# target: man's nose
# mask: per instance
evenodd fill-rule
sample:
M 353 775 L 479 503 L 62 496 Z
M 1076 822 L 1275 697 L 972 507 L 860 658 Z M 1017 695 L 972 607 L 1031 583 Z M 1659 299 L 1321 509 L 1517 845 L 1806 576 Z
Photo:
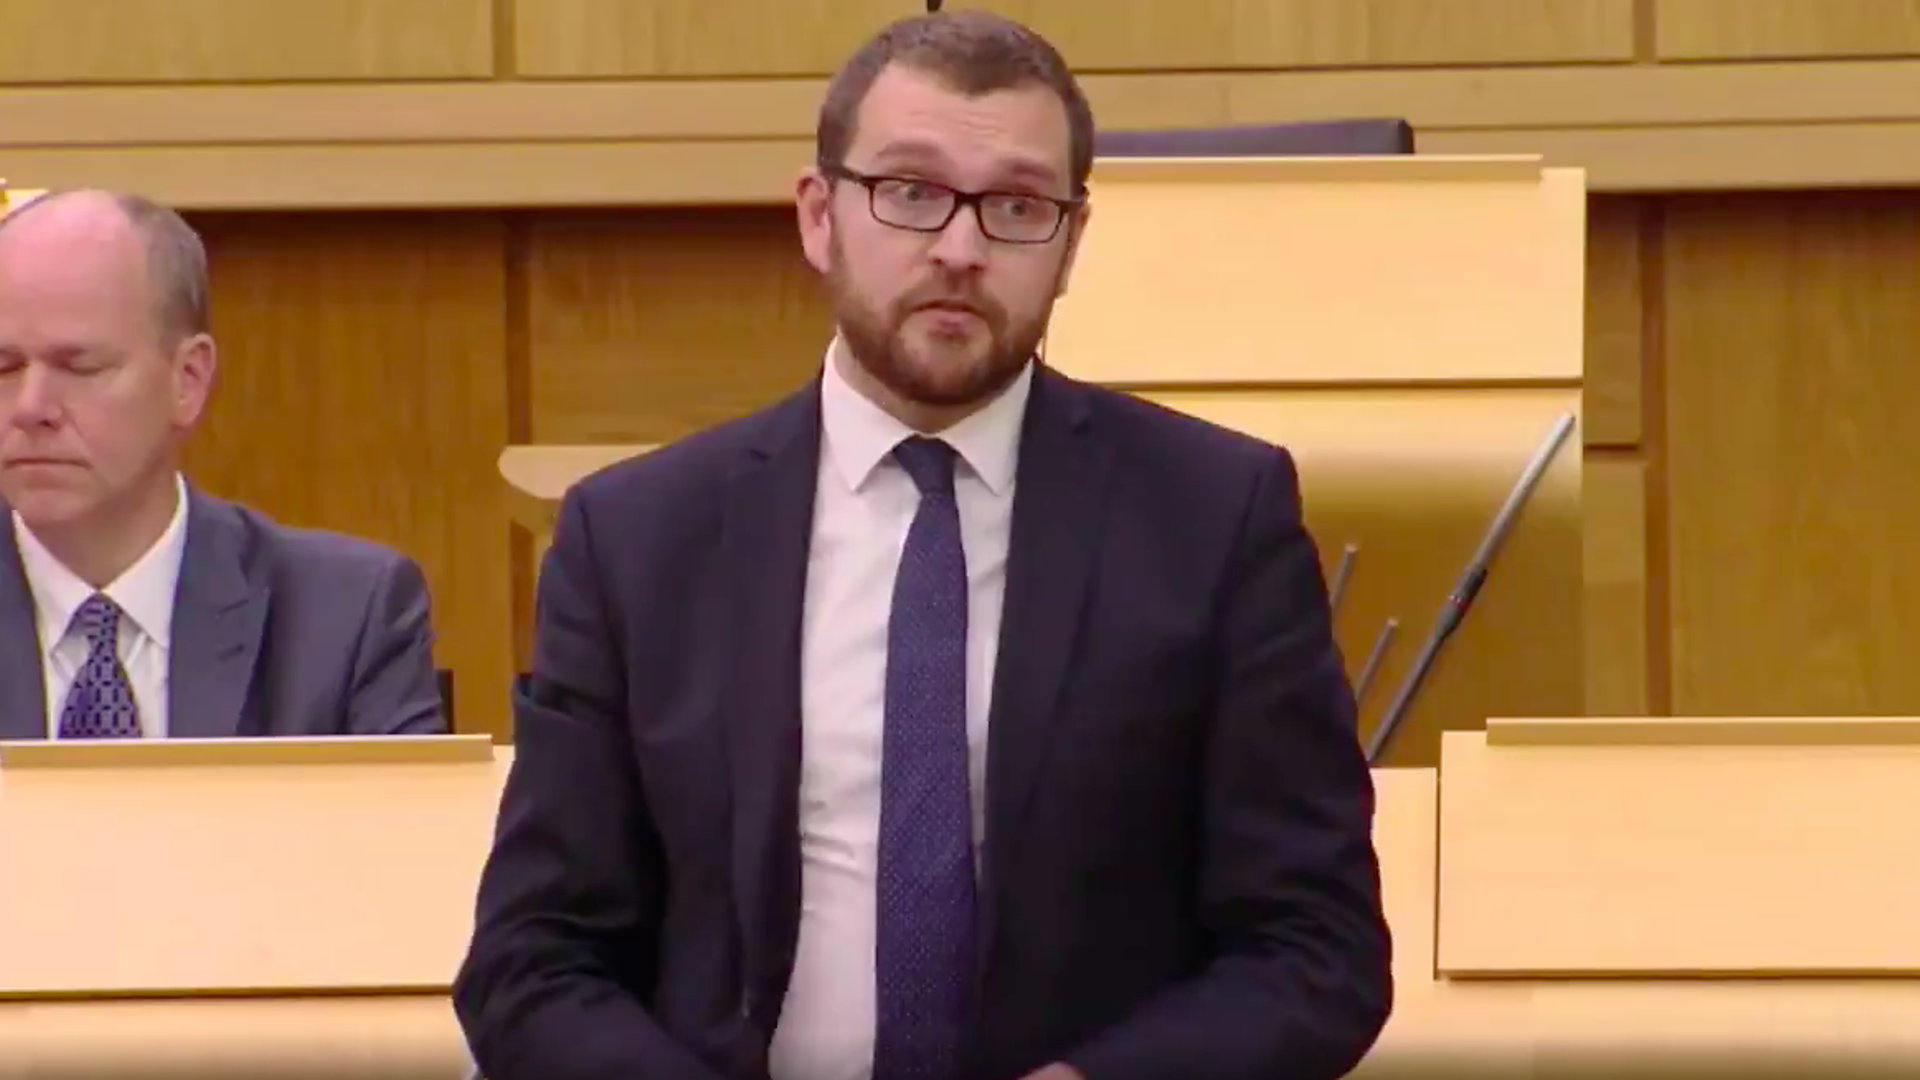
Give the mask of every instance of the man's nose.
M 978 206 L 962 206 L 939 234 L 930 253 L 933 260 L 953 269 L 974 269 L 984 265 L 990 240 L 981 228 Z
M 4 388 L 7 397 L 11 399 L 11 407 L 8 411 L 15 426 L 26 427 L 48 426 L 56 422 L 60 413 L 54 381 L 46 366 L 28 363 L 7 380 Z

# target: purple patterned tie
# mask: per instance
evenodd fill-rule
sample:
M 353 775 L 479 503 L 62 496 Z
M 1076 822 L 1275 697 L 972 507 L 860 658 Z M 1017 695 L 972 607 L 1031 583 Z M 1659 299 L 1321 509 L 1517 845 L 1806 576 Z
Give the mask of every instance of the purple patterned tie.
M 975 895 L 966 714 L 967 573 L 954 488 L 955 452 L 945 443 L 917 437 L 902 442 L 893 452 L 920 491 L 920 501 L 903 549 L 890 613 L 886 669 L 876 935 L 877 1022 L 872 1080 L 946 1080 L 954 1076 L 966 1020 L 974 950 Z
M 113 601 L 96 593 L 77 610 L 70 629 L 82 630 L 89 644 L 89 654 L 76 676 L 65 703 L 58 734 L 61 739 L 132 739 L 141 737 L 137 706 L 126 674 L 118 658 L 117 643 L 121 611 Z

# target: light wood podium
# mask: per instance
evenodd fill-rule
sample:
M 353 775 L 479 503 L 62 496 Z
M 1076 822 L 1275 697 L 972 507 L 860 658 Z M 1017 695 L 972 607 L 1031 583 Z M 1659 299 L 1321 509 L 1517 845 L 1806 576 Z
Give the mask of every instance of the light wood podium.
M 1045 349 L 1046 362 L 1070 375 L 1126 390 L 1289 447 L 1301 470 L 1307 517 L 1333 580 L 1348 544 L 1355 548 L 1335 627 L 1362 696 L 1363 730 L 1372 730 L 1402 684 L 1446 599 L 1517 480 L 1560 416 L 1579 412 L 1583 357 L 1585 189 L 1579 170 L 1544 168 L 1537 158 L 1408 158 L 1348 159 L 1100 160 L 1091 179 L 1093 218 L 1067 294 L 1057 307 Z M 1561 448 L 1521 511 L 1464 626 L 1442 650 L 1384 760 L 1431 765 L 1441 729 L 1477 729 L 1486 715 L 1570 715 L 1582 713 L 1580 450 L 1577 437 Z M 516 520 L 534 533 L 539 557 L 560 495 L 586 473 L 647 448 L 630 446 L 510 446 L 499 459 Z M 1389 619 L 1397 622 L 1370 683 L 1363 672 Z
M 1395 1015 L 1355 1080 L 1877 1080 L 1920 1076 L 1920 872 L 1910 823 L 1920 819 L 1920 719 L 1655 719 L 1495 720 L 1483 732 L 1448 732 L 1438 768 L 1375 770 L 1380 797 L 1376 831 L 1396 952 Z
M 0 939 L 0 1080 L 219 1080 L 266 1077 L 352 1077 L 376 1080 L 458 1080 L 470 1062 L 446 995 L 470 935 L 475 893 L 510 752 L 479 736 L 413 738 L 0 744 L 0 925 L 10 931 Z
M 1335 628 L 1361 696 L 1363 731 L 1380 723 L 1489 526 L 1557 419 L 1580 409 L 1584 348 L 1585 186 L 1580 170 L 1544 167 L 1538 158 L 1381 157 L 1345 159 L 1102 160 L 1090 182 L 1093 217 L 1068 291 L 1056 310 L 1046 344 L 1046 361 L 1067 374 L 1131 392 L 1288 447 L 1300 471 L 1306 515 L 1339 598 Z M 1383 761 L 1432 765 L 1441 729 L 1476 729 L 1490 715 L 1576 715 L 1583 712 L 1580 451 L 1574 438 L 1561 445 L 1495 557 L 1479 599 L 1412 699 Z M 1395 625 L 1370 681 L 1364 670 L 1391 619 Z

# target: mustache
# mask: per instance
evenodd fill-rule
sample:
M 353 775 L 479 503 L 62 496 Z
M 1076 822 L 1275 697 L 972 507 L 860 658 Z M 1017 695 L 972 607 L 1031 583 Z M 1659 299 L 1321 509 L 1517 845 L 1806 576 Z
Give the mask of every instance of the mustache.
M 899 301 L 898 310 L 903 315 L 929 307 L 943 307 L 962 308 L 991 321 L 1000 321 L 1004 314 L 996 303 L 986 296 L 974 291 L 942 288 L 927 288 L 910 293 Z

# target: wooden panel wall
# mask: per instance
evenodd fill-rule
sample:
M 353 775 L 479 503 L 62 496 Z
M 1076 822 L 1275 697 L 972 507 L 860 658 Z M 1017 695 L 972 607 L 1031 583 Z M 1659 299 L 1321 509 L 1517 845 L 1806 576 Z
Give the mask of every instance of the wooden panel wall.
M 370 80 L 489 77 L 494 70 L 493 0 L 8 0 L 0 12 L 0 83 Z
M 1047 36 L 1083 71 L 1403 65 L 1625 60 L 1633 51 L 1633 0 L 1274 0 L 1253 5 L 1236 0 L 1194 0 L 1179 4 L 1134 2 L 1123 9 L 1077 0 L 997 0 L 949 7 L 984 7 L 1023 21 Z M 642 6 L 623 0 L 545 0 L 520 8 L 516 22 L 519 73 L 526 76 L 672 77 L 826 75 L 877 26 L 912 10 L 896 0 L 786 2 L 772 18 L 762 0 L 666 0 Z
M 1920 7 L 1903 0 L 1654 0 L 1653 22 L 1656 29 L 1657 55 L 1664 60 L 1709 60 L 1830 57 L 1877 57 L 1910 55 L 1920 51 Z
M 499 215 L 218 215 L 198 217 L 212 260 L 214 330 L 221 349 L 217 389 L 205 424 L 191 448 L 189 471 L 195 482 L 218 494 L 246 502 L 290 524 L 340 529 L 392 545 L 421 561 L 434 597 L 438 664 L 453 670 L 463 726 L 503 731 L 506 681 L 513 669 L 511 532 L 494 460 L 509 437 L 508 267 Z
M 1686 713 L 1902 714 L 1920 706 L 1920 504 L 1909 476 L 1920 457 L 1920 302 L 1920 192 L 1671 200 L 1664 209 L 1667 501 L 1671 550 L 1673 707 Z
M 922 6 L 912 0 L 10 0 L 0 15 L 0 163 L 21 185 L 138 187 L 168 203 L 202 209 L 773 204 L 790 196 L 793 171 L 805 163 L 824 78 L 867 33 Z M 1020 17 L 1051 36 L 1081 73 L 1101 124 L 1111 127 L 1191 126 L 1390 115 L 1411 120 L 1430 153 L 1536 153 L 1589 170 L 1594 189 L 1608 192 L 1920 184 L 1920 15 L 1904 0 L 954 0 Z

